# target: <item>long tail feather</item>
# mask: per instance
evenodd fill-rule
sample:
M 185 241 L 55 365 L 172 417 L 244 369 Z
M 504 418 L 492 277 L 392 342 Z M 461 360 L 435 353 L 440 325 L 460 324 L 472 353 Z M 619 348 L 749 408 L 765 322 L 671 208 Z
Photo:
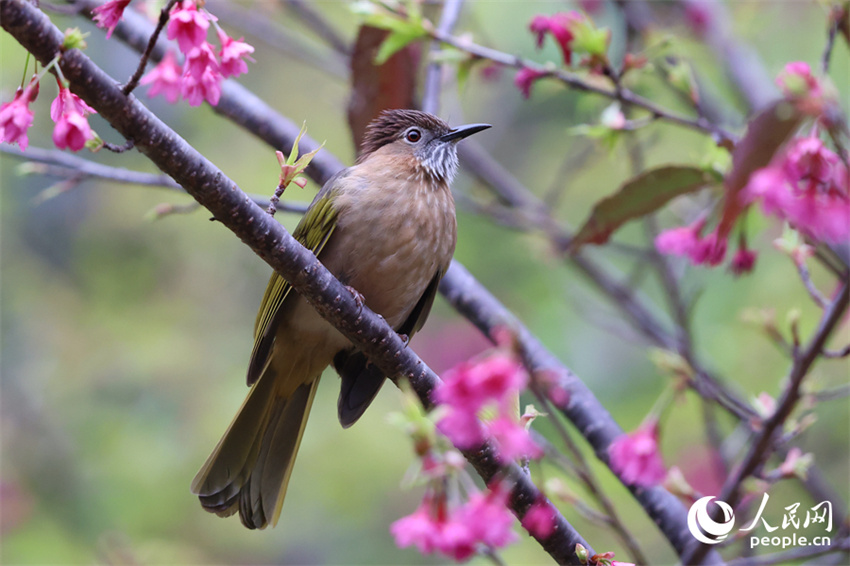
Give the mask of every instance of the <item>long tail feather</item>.
M 222 516 L 229 516 L 238 511 L 245 527 L 262 529 L 277 522 L 292 470 L 318 383 L 318 378 L 299 386 L 284 397 L 275 389 L 276 375 L 268 366 L 253 387 L 227 431 L 192 482 L 191 489 L 198 496 L 204 509 Z

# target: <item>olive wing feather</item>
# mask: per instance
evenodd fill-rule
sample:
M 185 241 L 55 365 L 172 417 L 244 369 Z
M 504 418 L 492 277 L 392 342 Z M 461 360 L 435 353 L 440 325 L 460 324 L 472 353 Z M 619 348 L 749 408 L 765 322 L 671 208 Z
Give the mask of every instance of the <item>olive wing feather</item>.
M 265 292 L 255 323 L 255 339 L 247 374 L 247 380 L 249 387 L 260 377 L 271 353 L 279 318 L 283 311 L 281 307 L 285 304 L 292 291 L 291 284 L 274 271 Z M 329 180 L 316 197 L 294 231 L 293 236 L 298 242 L 318 256 L 333 233 L 336 225 L 337 212 L 333 204 L 329 188 L 339 176 L 335 176 Z

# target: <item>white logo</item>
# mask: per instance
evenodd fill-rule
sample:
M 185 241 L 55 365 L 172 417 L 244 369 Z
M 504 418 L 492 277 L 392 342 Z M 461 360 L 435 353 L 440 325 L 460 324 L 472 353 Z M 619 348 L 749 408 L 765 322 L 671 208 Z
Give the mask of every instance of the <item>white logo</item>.
M 715 522 L 708 511 L 708 505 L 715 497 L 707 496 L 696 501 L 691 507 L 688 513 L 688 527 L 692 535 L 699 541 L 706 544 L 717 544 L 726 539 L 728 534 L 734 528 L 734 514 L 732 508 L 725 502 L 716 499 L 715 503 L 723 512 L 723 522 Z

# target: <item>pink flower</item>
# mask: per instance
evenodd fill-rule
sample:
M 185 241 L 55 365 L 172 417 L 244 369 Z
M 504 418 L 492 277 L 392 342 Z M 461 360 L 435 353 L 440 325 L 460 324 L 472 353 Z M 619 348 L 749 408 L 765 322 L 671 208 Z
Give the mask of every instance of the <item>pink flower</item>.
M 34 115 L 28 106 L 34 98 L 37 91 L 37 83 L 32 83 L 25 88 L 18 89 L 12 101 L 0 105 L 0 142 L 18 143 L 22 150 L 26 150 L 28 145 L 27 129 L 32 126 Z
M 510 491 L 507 487 L 499 483 L 486 494 L 478 493 L 473 494 L 467 503 L 456 512 L 456 520 L 466 525 L 475 539 L 489 546 L 497 548 L 503 547 L 519 539 L 513 529 L 514 517 L 506 507 Z
M 741 246 L 731 260 L 729 267 L 733 274 L 737 276 L 751 272 L 756 261 L 757 253 L 754 251 L 747 249 L 746 246 Z
M 199 47 L 204 43 L 210 23 L 208 18 L 198 10 L 193 0 L 184 0 L 183 2 L 176 4 L 170 13 L 169 21 L 167 27 L 167 35 L 169 39 L 177 40 L 180 51 L 187 55 L 195 47 Z
M 76 113 L 63 113 L 58 120 L 54 129 L 52 137 L 55 144 L 59 149 L 64 149 L 68 148 L 74 151 L 78 151 L 84 147 L 87 140 L 95 138 L 86 119 L 82 114 Z
M 688 256 L 694 265 L 706 264 L 712 266 L 719 265 L 725 256 L 727 243 L 725 238 L 720 238 L 716 231 L 703 237 L 699 235 L 705 225 L 705 220 L 701 219 L 688 226 L 662 231 L 655 239 L 655 246 L 659 252 L 667 254 Z
M 574 23 L 580 22 L 584 20 L 584 16 L 574 10 L 566 13 L 561 12 L 554 15 L 550 18 L 549 24 L 550 32 L 562 50 L 563 58 L 566 65 L 572 64 L 572 50 L 571 43 L 574 39 L 574 35 L 571 29 Z
M 447 413 L 441 418 L 437 424 L 438 430 L 448 438 L 449 438 L 454 445 L 461 449 L 470 449 L 481 445 L 485 441 L 484 429 L 475 412 L 453 407 L 449 407 Z
M 584 20 L 584 16 L 577 12 L 572 11 L 567 13 L 561 12 L 555 14 L 550 17 L 539 15 L 535 16 L 529 24 L 529 28 L 532 33 L 536 34 L 536 43 L 538 48 L 542 47 L 546 32 L 550 33 L 559 45 L 562 51 L 564 61 L 566 65 L 571 65 L 572 51 L 571 43 L 574 39 L 574 35 L 571 28 L 573 24 Z
M 549 17 L 542 15 L 535 15 L 529 25 L 529 30 L 536 35 L 536 45 L 538 49 L 542 48 L 546 33 L 548 33 L 550 28 Z
M 95 22 L 98 27 L 107 29 L 106 37 L 109 39 L 122 16 L 125 9 L 131 0 L 108 0 L 108 1 L 92 10 Z
M 220 70 L 224 77 L 238 76 L 248 71 L 247 63 L 243 59 L 243 58 L 253 61 L 248 55 L 254 52 L 254 47 L 243 41 L 244 38 L 235 40 L 228 36 L 223 30 L 219 29 L 218 34 L 222 47 L 219 52 L 219 56 L 221 60 Z
M 184 74 L 190 74 L 197 78 L 202 77 L 205 71 L 209 68 L 217 72 L 219 71 L 219 64 L 212 46 L 209 42 L 203 41 L 200 46 L 192 48 L 188 53 L 184 64 Z
M 422 554 L 429 554 L 434 551 L 442 529 L 442 524 L 432 513 L 432 506 L 430 498 L 426 497 L 415 512 L 396 521 L 391 525 L 390 530 L 395 539 L 396 545 L 401 549 L 414 544 Z
M 498 457 L 502 463 L 507 463 L 523 457 L 534 458 L 540 458 L 543 453 L 541 449 L 531 438 L 528 432 L 522 424 L 506 416 L 500 416 L 490 423 L 488 427 L 498 446 Z
M 631 485 L 649 487 L 662 481 L 667 474 L 659 452 L 658 441 L 658 423 L 653 419 L 646 422 L 633 432 L 629 434 L 624 434 L 615 439 L 608 448 L 611 469 L 620 476 L 623 482 Z
M 536 501 L 528 510 L 522 520 L 522 526 L 533 536 L 541 539 L 545 539 L 549 537 L 555 529 L 555 512 L 553 507 L 544 497 Z
M 514 80 L 514 84 L 521 92 L 524 98 L 529 98 L 533 84 L 533 83 L 547 74 L 543 71 L 536 70 L 526 67 L 522 67 L 516 74 Z
M 436 542 L 436 547 L 439 552 L 457 561 L 463 561 L 468 559 L 475 554 L 475 538 L 467 523 L 455 520 L 451 518 L 443 524 Z
M 142 85 L 152 84 L 147 94 L 152 97 L 162 93 L 168 102 L 173 104 L 177 101 L 181 93 L 181 78 L 182 72 L 181 68 L 176 61 L 176 55 L 172 50 L 168 50 L 159 64 L 146 74 L 143 77 L 140 81 Z
M 753 174 L 743 192 L 744 198 L 751 202 L 760 199 L 762 209 L 765 214 L 773 215 L 787 221 L 797 229 L 816 240 L 839 243 L 846 240 L 850 233 L 850 173 L 838 156 L 831 151 L 816 137 L 796 139 L 784 154 L 776 158 L 772 164 Z
M 705 224 L 705 220 L 700 220 L 689 226 L 675 228 L 663 231 L 656 238 L 654 243 L 657 250 L 661 253 L 672 255 L 689 255 L 697 245 L 699 239 L 699 235 Z
M 191 106 L 199 106 L 205 99 L 213 106 L 217 105 L 220 98 L 222 75 L 211 67 L 208 67 L 204 70 L 202 75 L 198 77 L 191 73 L 185 73 L 182 78 L 181 91 L 184 98 L 188 101 Z
M 453 513 L 449 513 L 444 493 L 434 497 L 426 495 L 420 506 L 414 513 L 396 521 L 391 525 L 390 530 L 400 548 L 415 545 L 422 554 L 430 554 L 437 551 L 458 561 L 465 560 L 475 553 L 475 536 L 465 521 L 458 521 Z
M 51 104 L 51 117 L 56 124 L 52 136 L 55 145 L 60 149 L 70 149 L 77 152 L 84 147 L 87 140 L 95 138 L 85 116 L 90 113 L 97 113 L 78 97 L 60 85 L 59 95 Z
M 706 264 L 712 266 L 720 265 L 725 257 L 727 246 L 726 238 L 720 238 L 716 230 L 698 241 L 696 246 L 689 255 L 692 261 L 695 265 Z
M 205 99 L 212 105 L 216 105 L 220 99 L 221 83 L 224 78 L 220 71 L 218 62 L 211 44 L 203 40 L 200 46 L 192 48 L 187 55 L 181 79 L 181 92 L 184 98 L 188 100 L 191 106 L 199 106 Z
M 58 122 L 62 114 L 76 113 L 85 116 L 92 113 L 97 113 L 94 109 L 89 106 L 76 95 L 70 92 L 70 90 L 60 85 L 60 89 L 56 99 L 51 104 L 51 108 L 50 112 L 51 118 L 54 122 Z
M 443 381 L 435 390 L 434 397 L 436 402 L 475 412 L 490 401 L 501 402 L 510 393 L 515 392 L 525 387 L 528 377 L 521 364 L 512 357 L 501 352 L 474 363 L 464 362 L 444 372 Z

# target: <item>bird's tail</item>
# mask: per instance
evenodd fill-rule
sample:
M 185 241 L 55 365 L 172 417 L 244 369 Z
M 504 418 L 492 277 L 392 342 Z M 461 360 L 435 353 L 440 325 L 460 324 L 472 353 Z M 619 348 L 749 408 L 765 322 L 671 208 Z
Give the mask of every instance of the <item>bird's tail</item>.
M 223 517 L 230 516 L 238 510 L 242 523 L 250 529 L 263 529 L 269 524 L 275 525 L 279 517 L 287 487 L 312 403 L 319 381 L 318 377 L 283 395 L 275 386 L 277 377 L 269 365 L 254 385 L 230 426 L 192 482 L 191 487 L 205 509 Z

